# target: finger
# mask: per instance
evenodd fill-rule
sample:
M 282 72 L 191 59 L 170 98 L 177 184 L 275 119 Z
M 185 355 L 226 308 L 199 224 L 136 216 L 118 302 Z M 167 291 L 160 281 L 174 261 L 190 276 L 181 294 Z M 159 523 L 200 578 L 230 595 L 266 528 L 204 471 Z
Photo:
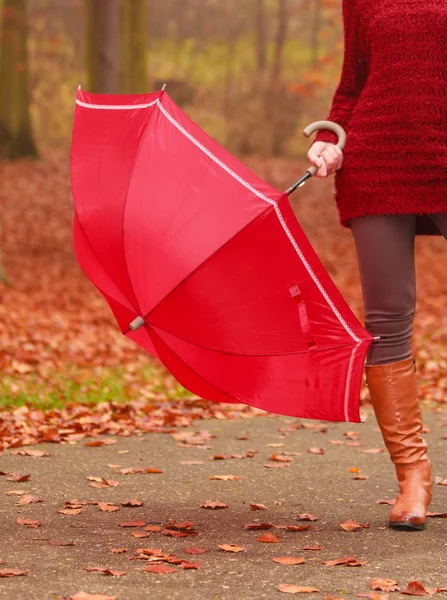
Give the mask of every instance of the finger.
M 328 174 L 328 171 L 326 163 L 323 157 L 321 157 L 321 165 L 317 173 L 317 177 L 325 178 Z
M 319 157 L 319 151 L 317 154 L 317 149 L 312 146 L 308 152 L 307 156 L 310 162 L 316 166 L 320 167 L 321 165 L 321 160 Z
M 323 159 L 326 164 L 328 173 L 332 173 L 334 168 L 337 155 L 334 152 L 334 151 L 329 148 L 326 148 L 321 155 Z

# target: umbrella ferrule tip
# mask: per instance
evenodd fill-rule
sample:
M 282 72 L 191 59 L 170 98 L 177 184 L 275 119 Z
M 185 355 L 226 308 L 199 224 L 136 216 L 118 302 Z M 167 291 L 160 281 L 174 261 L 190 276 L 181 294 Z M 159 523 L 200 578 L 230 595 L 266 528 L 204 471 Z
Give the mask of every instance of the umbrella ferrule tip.
M 132 331 L 136 331 L 145 325 L 145 320 L 140 316 L 138 316 L 131 322 L 129 326 Z

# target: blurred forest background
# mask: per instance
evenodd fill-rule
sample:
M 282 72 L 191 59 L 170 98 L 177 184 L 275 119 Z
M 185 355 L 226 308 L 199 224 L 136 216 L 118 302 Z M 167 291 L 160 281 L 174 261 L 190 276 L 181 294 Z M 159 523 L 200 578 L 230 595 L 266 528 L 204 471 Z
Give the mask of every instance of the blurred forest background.
M 114 93 L 142 93 L 157 90 L 165 83 L 172 98 L 210 134 L 232 151 L 242 155 L 259 154 L 266 156 L 294 155 L 304 148 L 299 132 L 309 121 L 326 115 L 331 94 L 338 78 L 342 50 L 341 27 L 341 0 L 0 0 L 2 7 L 0 77 L 0 155 L 5 158 L 69 145 L 74 99 L 78 84 L 90 91 Z
M 78 84 L 92 92 L 141 93 L 160 89 L 165 82 L 169 94 L 201 127 L 244 161 L 252 170 L 281 190 L 290 186 L 308 167 L 306 155 L 310 143 L 300 133 L 309 122 L 326 117 L 340 73 L 343 50 L 341 0 L 0 0 L 0 224 L 1 228 L 0 293 L 0 405 L 8 407 L 12 445 L 28 414 L 30 426 L 47 418 L 34 412 L 14 412 L 14 407 L 29 403 L 43 409 L 66 406 L 67 400 L 94 402 L 138 400 L 155 402 L 183 398 L 186 392 L 158 365 L 120 333 L 106 302 L 81 272 L 73 255 L 72 238 L 73 201 L 71 196 L 69 152 L 75 96 Z M 415 326 L 414 351 L 418 361 L 422 396 L 441 401 L 447 388 L 447 326 L 445 260 L 445 241 L 440 238 L 417 240 L 418 308 Z M 313 180 L 294 194 L 291 201 L 300 223 L 336 285 L 361 320 L 362 316 L 361 288 L 351 233 L 340 226 L 333 196 L 333 178 Z M 184 414 L 188 406 L 182 403 L 177 414 Z M 193 414 L 204 414 L 203 404 L 200 409 Z M 0 426 L 6 413 L 0 413 Z

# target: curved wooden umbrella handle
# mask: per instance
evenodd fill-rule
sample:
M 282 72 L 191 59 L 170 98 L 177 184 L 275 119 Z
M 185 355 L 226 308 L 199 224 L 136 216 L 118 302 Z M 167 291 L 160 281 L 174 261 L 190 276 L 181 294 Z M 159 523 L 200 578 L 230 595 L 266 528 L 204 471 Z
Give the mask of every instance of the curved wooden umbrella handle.
M 338 137 L 337 146 L 342 150 L 344 149 L 346 141 L 346 132 L 341 126 L 334 122 L 325 120 L 317 121 L 310 124 L 303 130 L 303 135 L 307 138 L 311 136 L 315 132 L 319 130 L 329 130 L 335 133 Z M 303 176 L 292 185 L 285 193 L 289 195 L 304 184 L 308 179 L 316 174 L 318 170 L 318 166 L 312 165 L 307 170 L 304 176 Z
M 321 120 L 322 121 L 317 121 L 310 124 L 303 130 L 303 134 L 307 139 L 315 132 L 321 130 L 329 130 L 335 133 L 338 137 L 337 146 L 342 150 L 344 149 L 346 141 L 346 132 L 341 126 L 336 123 L 331 121 Z M 317 173 L 318 169 L 314 164 L 308 170 L 312 177 Z

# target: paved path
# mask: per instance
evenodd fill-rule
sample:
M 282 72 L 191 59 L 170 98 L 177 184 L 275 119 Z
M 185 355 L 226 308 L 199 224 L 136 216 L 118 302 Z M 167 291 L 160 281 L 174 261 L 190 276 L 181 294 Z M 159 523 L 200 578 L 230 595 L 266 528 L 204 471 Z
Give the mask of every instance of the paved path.
M 424 533 L 393 532 L 385 527 L 389 506 L 376 504 L 376 500 L 393 497 L 396 487 L 387 453 L 364 453 L 359 451 L 383 447 L 373 415 L 363 424 L 326 424 L 283 417 L 264 416 L 236 421 L 211 420 L 197 422 L 197 426 L 174 433 L 198 432 L 187 445 L 167 434 L 152 434 L 116 439 L 116 444 L 99 447 L 85 447 L 85 440 L 76 445 L 43 444 L 32 448 L 51 452 L 49 457 L 33 458 L 5 452 L 0 461 L 3 472 L 31 474 L 27 482 L 12 482 L 0 476 L 0 559 L 4 561 L 0 569 L 13 568 L 29 571 L 24 577 L 0 578 L 0 599 L 11 600 L 46 600 L 69 597 L 81 591 L 114 597 L 118 600 L 163 599 L 277 599 L 289 597 L 277 589 L 280 584 L 288 583 L 318 588 L 318 593 L 304 595 L 311 600 L 331 595 L 335 598 L 353 598 L 356 593 L 369 592 L 372 578 L 396 579 L 403 589 L 411 579 L 433 587 L 447 587 L 447 519 L 431 518 Z M 447 476 L 447 413 L 425 411 L 434 475 L 446 480 Z M 177 572 L 167 574 L 145 573 L 146 560 L 130 560 L 140 548 L 155 548 L 201 565 L 197 571 L 170 564 Z M 120 523 L 137 520 L 163 527 L 170 521 L 180 522 L 191 521 L 199 535 L 173 537 L 135 527 L 120 527 Z M 271 529 L 280 543 L 262 543 L 256 540 L 267 531 L 243 530 L 244 523 L 269 523 L 275 525 L 312 525 L 308 530 Z M 113 503 L 121 507 L 117 512 L 102 512 L 96 504 L 87 504 L 79 515 L 60 515 L 67 500 Z M 432 511 L 447 512 L 447 486 L 435 485 Z M 328 566 L 321 562 L 351 556 L 368 563 L 362 567 Z M 120 481 L 118 486 L 99 489 L 91 487 L 87 475 Z M 19 506 L 20 496 L 7 494 L 12 490 L 21 490 L 42 498 L 42 502 Z M 136 468 L 160 468 L 163 473 L 116 474 L 118 466 Z M 283 464 L 268 460 L 273 453 L 293 459 L 286 468 L 266 468 L 264 464 Z M 339 525 L 350 518 L 370 526 L 353 532 L 344 531 Z M 127 572 L 122 577 L 113 577 L 84 570 L 94 566 Z M 276 563 L 271 559 L 283 556 L 304 557 L 305 563 L 293 566 Z M 229 505 L 226 509 L 204 509 L 199 506 L 207 500 L 218 500 Z M 16 518 L 42 521 L 38 529 L 16 524 Z M 242 553 L 224 552 L 217 545 L 232 544 L 246 548 Z M 144 501 L 142 507 L 122 507 L 119 503 L 134 498 Z M 298 521 L 296 514 L 310 513 L 319 519 L 309 523 Z M 186 548 L 203 547 L 207 552 L 197 555 L 187 554 Z M 211 475 L 234 475 L 237 480 L 210 480 Z M 209 459 L 217 454 L 247 456 L 243 458 Z M 249 503 L 263 503 L 268 510 L 252 511 Z M 325 455 L 308 453 L 309 448 L 325 448 Z M 354 480 L 353 467 L 369 479 Z M 54 546 L 49 541 L 72 542 L 73 546 Z M 345 432 L 359 432 L 359 439 L 349 439 Z M 127 548 L 127 553 L 113 554 L 111 548 Z M 318 551 L 303 550 L 316 544 L 324 548 Z M 134 537 L 135 533 L 148 534 L 145 538 Z M 201 461 L 197 464 L 181 464 L 185 461 Z M 306 428 L 296 428 L 297 423 L 306 424 Z M 346 445 L 358 440 L 362 445 Z M 280 455 L 281 451 L 300 454 Z

